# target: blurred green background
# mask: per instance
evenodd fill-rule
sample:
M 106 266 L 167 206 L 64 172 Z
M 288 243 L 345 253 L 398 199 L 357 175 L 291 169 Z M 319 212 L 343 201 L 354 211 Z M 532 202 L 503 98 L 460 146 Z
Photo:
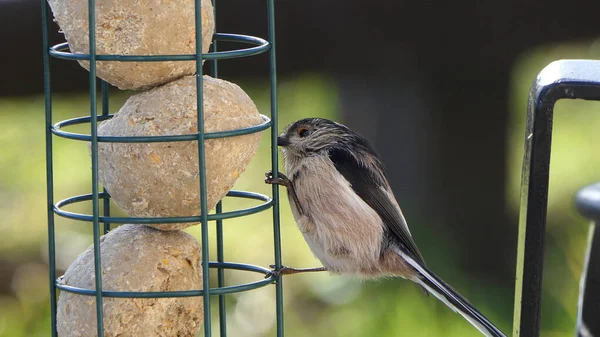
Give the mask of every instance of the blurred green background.
M 0 99 L 0 238 L 0 334 L 4 337 L 49 336 L 49 316 L 45 164 L 43 95 Z M 476 330 L 433 298 L 424 296 L 420 288 L 407 281 L 396 279 L 368 282 L 320 273 L 285 277 L 284 281 L 286 337 L 381 336 L 478 336 Z M 600 157 L 596 156 L 600 137 L 596 129 L 600 123 L 600 103 L 577 101 L 562 101 L 556 108 L 552 153 L 549 212 L 543 299 L 542 337 L 572 336 L 576 317 L 576 299 L 587 233 L 587 221 L 578 216 L 573 206 L 573 196 L 578 189 L 600 179 Z M 508 152 L 506 199 L 513 217 L 518 215 L 520 171 L 528 90 L 536 74 L 551 61 L 563 58 L 597 58 L 600 54 L 600 44 L 590 41 L 541 47 L 521 56 L 513 68 L 510 87 L 511 105 Z M 444 234 L 439 232 L 416 240 L 430 266 L 457 289 L 509 335 L 512 328 L 513 287 L 497 287 L 495 281 L 473 277 L 456 266 L 456 248 L 443 243 Z M 336 84 L 328 76 L 314 73 L 288 77 L 279 84 L 280 128 L 297 119 L 316 115 L 339 120 L 339 107 Z M 227 260 L 267 266 L 273 262 L 271 211 L 239 219 L 225 220 L 225 256 Z M 275 322 L 273 286 L 228 296 L 228 328 L 231 336 L 272 336 Z M 55 138 L 55 200 L 90 191 L 90 163 L 86 144 Z M 62 271 L 91 244 L 91 225 L 57 217 L 57 267 Z M 297 267 L 318 266 L 295 226 L 282 189 L 282 243 L 284 264 Z M 234 188 L 270 194 L 270 187 L 263 183 L 264 172 L 270 168 L 268 133 L 264 133 L 258 153 Z M 54 121 L 84 115 L 88 106 L 87 95 L 54 95 Z M 248 80 L 240 84 L 252 97 L 263 114 L 269 114 L 269 95 L 267 82 Z M 227 272 L 227 284 L 237 284 L 261 278 L 255 274 Z M 110 111 L 115 112 L 127 97 L 127 93 L 114 91 L 111 96 Z M 429 225 L 413 213 L 408 223 L 426 233 Z M 225 198 L 224 209 L 234 209 L 252 204 Z M 201 230 L 196 226 L 187 230 L 199 239 Z M 69 208 L 89 213 L 89 204 Z M 213 325 L 218 326 L 217 314 Z

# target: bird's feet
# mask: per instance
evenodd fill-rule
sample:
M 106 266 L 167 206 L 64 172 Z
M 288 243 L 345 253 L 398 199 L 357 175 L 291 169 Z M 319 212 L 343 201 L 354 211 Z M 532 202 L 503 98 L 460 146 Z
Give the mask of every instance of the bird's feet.
M 277 267 L 274 265 L 270 265 L 269 267 L 273 269 L 270 272 L 265 275 L 265 278 L 268 278 L 272 276 L 279 277 L 279 276 L 295 274 L 307 272 L 315 272 L 326 271 L 326 267 L 304 268 L 293 268 L 285 266 L 283 266 L 278 269 L 274 269 Z
M 270 184 L 274 184 L 284 186 L 288 188 L 292 185 L 290 180 L 283 174 L 282 173 L 278 173 L 278 177 L 276 178 L 273 177 L 273 173 L 271 169 L 264 175 L 266 176 L 265 181 L 265 183 Z

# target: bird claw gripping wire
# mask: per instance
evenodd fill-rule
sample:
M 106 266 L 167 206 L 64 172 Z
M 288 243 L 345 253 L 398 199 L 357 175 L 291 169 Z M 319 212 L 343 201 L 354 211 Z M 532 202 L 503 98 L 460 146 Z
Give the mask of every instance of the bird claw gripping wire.
M 326 271 L 326 267 L 304 268 L 293 268 L 285 266 L 280 266 L 282 267 L 278 269 L 277 270 L 275 265 L 270 265 L 269 267 L 273 269 L 270 272 L 265 275 L 265 278 L 268 278 L 272 276 L 279 277 L 279 276 L 295 274 L 309 272 L 315 272 Z
M 283 186 L 290 188 L 292 185 L 290 179 L 282 173 L 278 173 L 278 177 L 276 178 L 273 177 L 273 173 L 271 169 L 264 175 L 266 176 L 265 181 L 265 183 L 270 184 L 275 184 Z

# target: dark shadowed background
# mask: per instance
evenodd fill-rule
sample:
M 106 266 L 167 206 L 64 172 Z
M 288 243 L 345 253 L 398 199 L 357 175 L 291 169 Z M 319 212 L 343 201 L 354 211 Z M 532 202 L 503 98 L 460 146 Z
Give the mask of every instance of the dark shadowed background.
M 428 264 L 509 334 L 511 329 L 517 234 L 518 194 L 527 92 L 537 72 L 554 59 L 600 57 L 599 2 L 585 1 L 490 1 L 486 2 L 309 0 L 301 1 L 277 0 L 276 24 L 281 127 L 299 118 L 317 116 L 339 120 L 368 137 L 385 162 L 393 188 Z M 0 131 L 0 310 L 0 336 L 49 336 L 45 201 L 44 126 L 40 1 L 0 0 Z M 286 281 L 286 336 L 478 336 L 477 331 L 408 282 L 397 280 L 362 282 L 326 274 L 289 277 Z M 599 179 L 600 159 L 594 156 L 600 143 L 598 103 L 570 102 L 557 105 L 552 157 L 546 264 L 543 303 L 542 336 L 571 336 L 575 325 L 577 288 L 585 244 L 586 221 L 576 215 L 572 203 L 574 191 Z M 227 221 L 227 259 L 264 265 L 271 264 L 269 214 Z M 273 336 L 274 308 L 272 288 L 230 296 L 230 335 L 235 336 Z M 86 115 L 88 73 L 75 62 L 52 60 L 52 80 L 56 120 Z M 57 199 L 90 189 L 89 159 L 85 145 L 56 141 Z M 267 37 L 266 4 L 262 1 L 218 0 L 217 31 Z M 255 101 L 263 114 L 268 114 L 267 57 L 220 61 L 220 76 L 241 85 Z M 82 223 L 58 220 L 59 266 L 63 271 L 91 242 L 91 229 Z M 284 264 L 310 267 L 317 264 L 295 227 L 286 203 L 282 207 Z M 261 178 L 268 167 L 269 142 L 264 136 L 259 153 L 235 188 L 269 193 Z M 111 112 L 117 111 L 131 92 L 111 91 Z M 54 25 L 51 44 L 65 41 Z M 228 278 L 231 282 L 248 281 L 233 271 Z M 188 230 L 198 235 L 198 227 Z

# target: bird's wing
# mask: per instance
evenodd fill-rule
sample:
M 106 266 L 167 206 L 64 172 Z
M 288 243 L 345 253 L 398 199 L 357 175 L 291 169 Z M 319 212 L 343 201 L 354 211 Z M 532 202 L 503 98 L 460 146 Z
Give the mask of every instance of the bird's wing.
M 424 263 L 423 258 L 416 245 L 401 210 L 389 188 L 382 165 L 378 160 L 370 165 L 360 162 L 355 155 L 344 149 L 335 148 L 329 151 L 329 157 L 338 171 L 348 181 L 355 192 L 359 196 L 372 208 L 376 211 L 391 234 L 393 234 L 404 249 L 416 260 Z

